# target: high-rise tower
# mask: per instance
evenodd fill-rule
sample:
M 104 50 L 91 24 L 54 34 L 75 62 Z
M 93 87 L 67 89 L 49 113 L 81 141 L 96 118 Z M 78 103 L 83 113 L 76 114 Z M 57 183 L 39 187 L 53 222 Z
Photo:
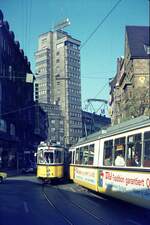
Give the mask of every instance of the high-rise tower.
M 38 46 L 38 50 L 35 55 L 36 57 L 36 75 L 35 98 L 39 103 L 54 104 L 59 105 L 63 117 L 64 123 L 64 142 L 67 144 L 72 144 L 76 142 L 82 133 L 81 110 L 81 91 L 80 68 L 80 41 L 73 38 L 65 32 L 60 29 L 58 31 L 57 28 L 54 32 L 50 31 L 39 36 Z

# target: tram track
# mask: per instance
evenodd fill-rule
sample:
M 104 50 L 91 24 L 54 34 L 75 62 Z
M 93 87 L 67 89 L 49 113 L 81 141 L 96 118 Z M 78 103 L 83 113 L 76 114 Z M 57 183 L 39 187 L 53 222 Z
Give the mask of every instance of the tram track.
M 66 194 L 63 192 L 62 194 L 62 190 L 58 187 L 55 186 L 55 191 L 56 189 L 64 200 L 63 202 L 65 201 L 68 205 L 68 200 L 70 204 L 76 208 L 80 209 L 81 210 L 85 213 L 87 214 L 95 220 L 101 225 L 113 225 L 111 224 L 106 222 L 104 218 L 103 217 L 99 217 L 94 214 L 90 211 L 83 207 L 70 200 Z M 43 186 L 42 189 L 42 191 L 46 200 L 47 200 L 51 207 L 52 207 L 59 212 L 59 213 L 62 217 L 67 223 L 67 224 L 74 225 L 75 225 L 59 208 L 49 199 L 47 193 L 46 195 L 45 186 Z
M 58 185 L 53 186 L 50 185 L 52 188 L 56 190 L 59 194 L 59 197 L 61 194 L 61 198 L 60 198 L 63 203 L 69 204 L 79 209 L 94 219 L 94 220 L 98 222 L 95 224 L 105 225 L 111 225 L 116 224 L 116 222 L 114 221 L 107 222 L 105 218 L 106 217 L 99 217 L 93 213 L 94 209 L 91 209 L 90 211 L 83 206 L 83 207 L 79 205 L 81 203 L 76 203 L 72 200 L 70 198 L 65 192 L 66 191 L 65 189 L 61 189 Z M 75 223 L 68 217 L 70 216 L 66 216 L 65 213 L 64 213 L 49 199 L 47 193 L 46 195 L 46 191 L 44 191 L 45 195 L 45 197 L 51 206 L 57 210 L 61 215 L 67 223 L 68 224 L 73 225 L 77 225 L 77 223 Z M 143 225 L 143 221 L 138 221 L 137 217 L 136 219 L 132 217 L 130 217 L 125 218 L 125 219 L 122 224 L 123 224 L 130 225 Z M 118 224 L 121 224 L 120 222 L 117 221 L 117 225 Z M 79 193 L 76 191 L 72 191 L 77 193 Z M 145 225 L 148 223 L 144 223 Z M 93 225 L 94 225 L 94 223 L 92 223 Z M 63 199 L 65 200 L 62 200 Z
M 82 207 L 70 200 L 69 200 L 71 204 L 77 207 L 81 210 L 85 212 L 89 215 L 91 216 L 102 224 L 105 225 L 111 225 L 111 224 L 104 221 L 106 220 L 102 217 L 98 217 L 94 214 L 85 208 Z M 65 194 L 63 193 L 62 195 L 62 192 L 60 188 L 56 187 L 56 188 L 61 194 L 63 198 Z M 66 199 L 68 199 L 67 196 Z
M 54 202 L 50 200 L 47 195 L 44 189 L 45 184 L 44 186 L 43 184 L 42 188 L 42 192 L 46 200 L 51 207 L 57 211 L 57 214 L 58 212 L 66 223 L 67 221 L 67 224 L 72 225 L 76 225 L 73 223 L 72 222 L 68 217 L 63 214 L 65 213 L 61 213 L 63 212 L 53 203 Z
M 69 200 L 70 202 L 82 210 L 86 212 L 90 215 L 94 217 L 96 219 L 101 222 L 101 225 L 103 222 L 103 225 L 112 225 L 115 223 L 113 222 L 114 223 L 109 222 L 111 223 L 106 222 L 104 218 L 102 217 L 98 217 L 94 214 L 92 213 L 88 210 L 80 206 L 73 202 L 74 201 Z M 123 223 L 123 224 L 130 225 L 144 225 L 144 224 L 147 225 L 145 223 L 143 224 L 143 223 L 138 221 L 136 217 L 136 219 L 134 218 L 129 218 L 131 217 L 127 218 L 126 219 Z M 61 192 L 63 191 L 58 187 L 55 188 L 60 191 L 63 196 L 66 194 Z M 92 193 L 92 195 L 97 197 L 101 199 L 105 199 L 102 197 L 96 196 L 96 195 Z M 76 191 L 71 190 L 74 192 Z M 145 216 L 147 216 L 146 214 Z

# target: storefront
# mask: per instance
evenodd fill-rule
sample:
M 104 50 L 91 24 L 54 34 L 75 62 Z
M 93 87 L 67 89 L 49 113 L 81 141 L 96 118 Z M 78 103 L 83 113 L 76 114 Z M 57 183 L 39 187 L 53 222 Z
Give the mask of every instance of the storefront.
M 16 168 L 17 158 L 17 153 L 19 146 L 19 142 L 16 137 L 13 137 L 9 135 L 6 133 L 4 133 L 0 132 L 0 168 Z

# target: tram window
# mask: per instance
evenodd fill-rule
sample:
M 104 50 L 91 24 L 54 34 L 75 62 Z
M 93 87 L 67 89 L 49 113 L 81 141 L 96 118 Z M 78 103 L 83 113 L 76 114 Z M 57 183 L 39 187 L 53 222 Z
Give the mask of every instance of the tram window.
M 112 158 L 113 144 L 113 140 L 108 140 L 110 141 L 105 141 L 104 144 L 104 159 L 103 164 L 106 166 L 111 166 L 112 164 Z
M 115 140 L 115 147 L 114 145 L 115 149 L 115 159 L 114 164 L 117 166 L 125 166 L 125 137 L 120 138 L 116 139 Z
M 89 154 L 88 161 L 88 165 L 93 165 L 94 161 L 94 144 L 93 144 L 89 146 Z
M 72 159 L 73 153 L 71 150 L 68 155 L 68 163 L 71 164 L 72 163 Z
M 74 164 L 75 156 L 75 151 L 73 151 L 72 154 L 72 164 Z
M 80 149 L 78 148 L 77 147 L 76 152 L 75 163 L 78 164 L 80 164 Z
M 80 155 L 79 159 L 79 163 L 82 164 L 83 164 L 83 157 L 84 147 L 82 147 L 80 148 L 80 152 L 79 157 Z
M 53 152 L 45 152 L 44 155 L 45 163 L 53 163 Z
M 59 151 L 55 151 L 55 163 L 62 163 L 62 153 Z
M 144 159 L 143 166 L 146 167 L 150 167 L 150 132 L 145 132 L 144 135 Z
M 127 166 L 141 166 L 141 156 L 142 144 L 141 140 L 142 136 L 140 133 L 135 135 L 129 136 L 128 135 L 127 144 Z
M 88 150 L 88 146 L 84 146 L 83 149 L 83 155 L 82 164 L 87 165 L 88 163 L 88 154 L 89 154 Z
M 41 149 L 39 153 L 38 151 L 37 158 L 37 163 L 40 163 L 38 164 L 43 163 L 44 163 L 43 155 L 43 151 L 42 150 L 44 149 Z

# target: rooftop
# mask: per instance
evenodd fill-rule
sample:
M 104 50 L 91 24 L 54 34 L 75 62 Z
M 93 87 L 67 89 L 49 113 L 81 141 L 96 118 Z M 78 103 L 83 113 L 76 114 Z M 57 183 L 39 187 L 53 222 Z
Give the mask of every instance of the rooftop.
M 149 33 L 150 35 L 150 27 L 148 26 L 126 26 L 126 30 L 128 39 L 128 42 L 131 54 L 131 58 L 136 58 L 149 59 L 150 57 L 150 53 L 148 53 L 147 48 L 149 48 L 150 44 Z

